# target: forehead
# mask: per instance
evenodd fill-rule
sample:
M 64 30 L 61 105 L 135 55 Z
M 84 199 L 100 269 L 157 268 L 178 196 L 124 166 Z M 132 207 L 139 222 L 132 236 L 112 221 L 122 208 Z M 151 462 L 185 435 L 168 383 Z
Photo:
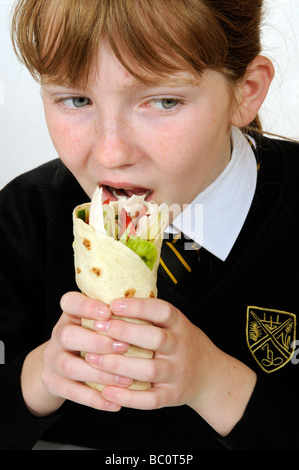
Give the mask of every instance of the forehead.
M 44 85 L 60 85 L 74 88 L 87 90 L 96 87 L 102 82 L 110 83 L 112 87 L 117 87 L 120 93 L 125 93 L 134 90 L 143 89 L 147 87 L 161 86 L 174 87 L 179 87 L 188 85 L 193 86 L 198 86 L 202 78 L 197 74 L 182 70 L 183 71 L 172 72 L 160 74 L 154 71 L 145 71 L 139 68 L 137 64 L 131 63 L 129 67 L 130 71 L 121 63 L 115 55 L 108 42 L 103 39 L 99 46 L 97 56 L 90 65 L 88 73 L 88 78 L 85 82 L 80 80 L 72 84 L 66 79 L 58 77 L 45 76 L 41 78 Z

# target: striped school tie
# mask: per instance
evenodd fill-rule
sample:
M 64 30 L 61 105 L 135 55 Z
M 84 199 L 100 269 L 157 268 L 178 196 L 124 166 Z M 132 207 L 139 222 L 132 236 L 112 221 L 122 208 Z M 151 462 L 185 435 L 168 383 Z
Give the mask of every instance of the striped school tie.
M 188 273 L 191 273 L 199 261 L 199 257 L 200 247 L 192 240 L 184 238 L 182 234 L 173 235 L 169 234 L 169 238 L 165 239 L 163 242 L 161 253 L 159 269 L 159 273 L 166 281 L 172 285 L 178 284 Z

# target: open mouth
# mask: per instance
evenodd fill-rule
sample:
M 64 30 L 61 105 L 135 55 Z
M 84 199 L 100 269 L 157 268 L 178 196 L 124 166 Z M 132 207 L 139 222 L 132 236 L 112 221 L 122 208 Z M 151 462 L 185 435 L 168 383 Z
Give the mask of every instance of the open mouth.
M 116 188 L 112 186 L 106 186 L 106 185 L 102 187 L 117 199 L 123 198 L 125 197 L 129 198 L 133 196 L 133 195 L 140 196 L 144 196 L 145 201 L 149 196 L 153 192 L 149 189 L 137 187 L 132 187 Z

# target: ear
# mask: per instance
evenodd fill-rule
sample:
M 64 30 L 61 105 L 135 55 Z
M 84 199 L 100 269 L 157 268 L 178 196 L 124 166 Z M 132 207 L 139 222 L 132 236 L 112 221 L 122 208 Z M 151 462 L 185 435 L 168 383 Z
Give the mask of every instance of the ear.
M 239 127 L 244 127 L 250 124 L 254 120 L 258 113 L 258 112 L 266 97 L 270 86 L 275 74 L 275 71 L 272 63 L 268 58 L 258 55 L 251 63 L 248 67 L 245 77 L 238 86 L 237 95 L 237 104 L 234 109 L 231 121 L 232 125 Z

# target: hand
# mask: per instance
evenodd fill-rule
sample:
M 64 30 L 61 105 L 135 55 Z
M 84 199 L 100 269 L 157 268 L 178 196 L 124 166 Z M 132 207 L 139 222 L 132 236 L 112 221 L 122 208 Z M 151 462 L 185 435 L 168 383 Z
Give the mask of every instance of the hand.
M 111 305 L 111 310 L 115 315 L 151 321 L 153 325 L 136 324 L 113 319 L 93 323 L 96 331 L 104 331 L 110 336 L 124 342 L 133 344 L 146 349 L 152 349 L 155 353 L 153 359 L 144 359 L 112 354 L 87 354 L 85 359 L 95 368 L 105 372 L 118 374 L 138 380 L 153 382 L 152 390 L 142 392 L 106 385 L 101 394 L 107 399 L 122 406 L 140 409 L 150 409 L 187 404 L 195 410 L 218 432 L 223 435 L 227 434 L 242 416 L 255 384 L 256 377 L 254 372 L 241 362 L 219 350 L 207 336 L 187 319 L 178 309 L 166 302 L 156 299 L 139 299 L 129 298 L 114 301 Z
M 204 387 L 206 380 L 207 371 L 213 352 L 216 353 L 217 349 L 200 329 L 194 325 L 177 309 L 168 303 L 155 299 L 121 299 L 112 303 L 111 310 L 115 315 L 131 318 L 136 318 L 151 321 L 153 325 L 137 324 L 114 319 L 94 322 L 94 329 L 126 343 L 155 351 L 154 359 L 143 359 L 111 354 L 87 354 L 85 360 L 95 368 L 108 373 L 117 373 L 137 380 L 153 382 L 153 388 L 147 392 L 124 390 L 118 390 L 113 387 L 105 387 L 102 394 L 108 399 L 116 400 L 124 406 L 136 408 L 149 409 L 186 404 L 190 406 L 197 400 Z
M 40 416 L 44 416 L 53 412 L 67 399 L 98 409 L 116 411 L 120 410 L 120 406 L 106 400 L 99 392 L 88 387 L 84 382 L 94 382 L 127 387 L 133 382 L 130 378 L 108 373 L 91 367 L 80 355 L 80 350 L 98 354 L 105 354 L 109 353 L 120 354 L 128 350 L 129 345 L 106 336 L 96 333 L 81 326 L 81 317 L 97 320 L 108 320 L 111 315 L 109 307 L 103 303 L 90 299 L 79 293 L 73 292 L 65 295 L 61 300 L 61 306 L 64 311 L 53 330 L 50 340 L 30 353 L 25 360 L 21 377 L 22 390 L 25 402 L 32 413 Z

